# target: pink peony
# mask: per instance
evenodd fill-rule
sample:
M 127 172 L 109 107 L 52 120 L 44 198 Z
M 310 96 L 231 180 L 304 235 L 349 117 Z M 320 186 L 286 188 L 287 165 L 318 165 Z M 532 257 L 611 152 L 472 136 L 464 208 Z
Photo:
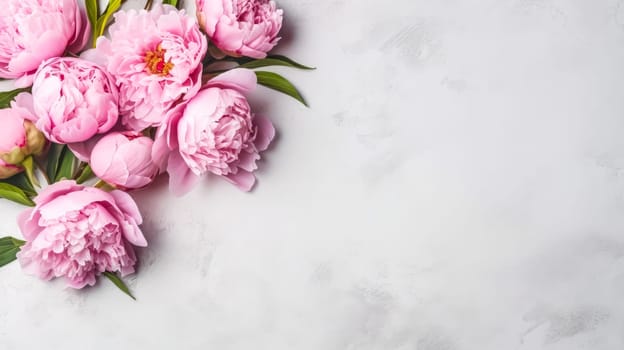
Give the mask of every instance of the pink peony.
M 95 146 L 92 151 L 90 164 L 94 173 L 101 179 L 114 186 L 121 189 L 134 189 L 146 186 L 153 180 L 158 173 L 159 169 L 152 160 L 152 150 L 153 142 L 151 138 L 144 136 L 137 132 L 129 131 L 127 132 L 113 132 L 103 137 Z
M 87 141 L 95 135 L 109 131 L 116 123 L 118 119 L 118 103 L 119 94 L 112 78 L 103 68 L 91 62 L 77 58 L 64 57 L 51 59 L 43 63 L 35 75 L 32 91 L 33 105 L 36 115 L 35 124 L 52 141 L 63 144 Z
M 22 86 L 29 86 L 32 81 L 32 77 L 40 63 L 49 58 L 62 56 L 67 51 L 76 53 L 82 49 L 88 41 L 90 33 L 90 28 L 85 14 L 79 7 L 76 0 L 3 0 L 3 8 L 0 12 L 0 78 L 12 79 L 20 78 L 15 85 Z
M 32 111 L 19 105 L 19 103 L 25 97 L 22 95 L 18 95 L 16 101 L 11 102 L 11 108 L 0 109 L 0 119 L 2 122 L 2 127 L 0 127 L 0 179 L 4 179 L 12 176 L 22 171 L 21 164 L 25 158 L 31 155 L 38 155 L 42 153 L 47 142 L 43 134 L 38 130 L 35 127 L 29 119 L 32 119 Z
M 96 283 L 96 276 L 106 271 L 113 272 L 120 271 L 122 276 L 133 273 L 136 260 L 133 246 L 146 246 L 147 242 L 138 226 L 143 221 L 135 203 L 129 195 L 121 191 L 106 192 L 96 188 L 81 186 L 70 180 L 66 180 L 51 185 L 43 190 L 35 199 L 36 206 L 23 212 L 18 218 L 18 224 L 27 242 L 18 254 L 18 258 L 25 271 L 46 280 L 63 276 L 70 287 L 79 289 Z
M 158 162 L 162 169 L 166 168 L 170 178 L 170 188 L 174 194 L 181 195 L 189 191 L 202 175 L 209 173 L 222 176 L 243 190 L 249 191 L 256 180 L 252 172 L 257 169 L 256 162 L 260 158 L 259 153 L 267 148 L 275 133 L 272 123 L 266 118 L 254 116 L 243 93 L 251 91 L 256 85 L 256 76 L 252 71 L 245 69 L 236 69 L 220 75 L 208 82 L 204 88 L 188 102 L 177 105 L 168 113 L 166 122 L 159 128 L 154 146 L 154 159 Z
M 207 40 L 201 32 L 195 19 L 169 5 L 155 5 L 151 11 L 121 11 L 115 14 L 115 21 L 109 29 L 110 39 L 101 36 L 97 42 L 97 48 L 86 52 L 84 57 L 103 64 L 113 76 L 120 91 L 120 110 L 124 126 L 136 131 L 152 126 L 157 126 L 163 119 L 166 111 L 176 102 L 182 98 L 188 99 L 198 91 L 201 84 L 202 67 L 201 63 L 207 49 Z
M 271 0 L 196 0 L 197 13 L 200 24 L 217 47 L 226 53 L 235 56 L 246 56 L 254 58 L 265 58 L 267 53 L 276 45 L 280 38 L 277 37 L 282 25 L 283 10 L 277 8 L 275 2 Z

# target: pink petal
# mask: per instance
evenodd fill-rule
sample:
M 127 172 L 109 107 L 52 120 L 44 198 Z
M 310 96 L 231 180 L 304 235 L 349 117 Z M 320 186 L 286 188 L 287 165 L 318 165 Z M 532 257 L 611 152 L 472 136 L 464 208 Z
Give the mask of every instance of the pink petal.
M 30 93 L 22 92 L 15 97 L 14 101 L 11 102 L 11 107 L 14 108 L 23 109 L 22 112 L 24 118 L 34 122 L 37 119 L 35 115 L 33 101 L 33 97 Z
M 243 45 L 243 41 L 245 33 L 239 29 L 237 23 L 232 23 L 232 20 L 226 16 L 222 16 L 216 24 L 212 39 L 216 46 L 220 48 L 221 50 L 235 52 Z
M 67 145 L 74 155 L 81 161 L 85 162 L 89 162 L 93 149 L 98 142 L 102 137 L 102 135 L 96 135 L 88 140 L 84 142 L 75 143 L 71 143 Z
M 250 152 L 244 151 L 239 154 L 239 158 L 237 164 L 235 165 L 242 169 L 249 172 L 252 172 L 257 169 L 256 161 L 260 159 L 260 157 L 257 152 Z
M 263 116 L 257 116 L 254 118 L 254 122 L 257 127 L 257 133 L 255 141 L 255 145 L 258 151 L 263 151 L 267 149 L 270 143 L 275 137 L 275 130 L 273 125 L 269 119 Z
M 37 205 L 42 205 L 47 203 L 58 197 L 68 193 L 82 189 L 85 186 L 77 185 L 75 181 L 71 180 L 64 180 L 54 184 L 54 186 L 49 186 L 43 189 L 34 199 L 34 200 Z
M 34 209 L 26 209 L 19 214 L 17 220 L 18 225 L 22 234 L 27 241 L 32 241 L 37 235 L 41 229 L 37 224 L 37 220 L 32 220 L 34 219 L 30 216 L 34 213 Z
M 224 176 L 224 178 L 235 185 L 241 190 L 246 192 L 250 191 L 253 187 L 255 183 L 255 177 L 252 172 L 248 172 L 241 169 L 235 174 L 231 174 Z
M 157 165 L 161 172 L 165 170 L 167 165 L 167 161 L 169 157 L 171 151 L 167 144 L 165 136 L 155 137 L 154 144 L 152 148 L 152 159 L 156 165 Z
M 36 42 L 30 43 L 32 47 L 36 47 L 38 51 L 34 52 L 29 50 L 25 50 L 17 54 L 9 63 L 9 69 L 13 71 L 22 72 L 26 72 L 35 71 L 40 64 L 40 63 L 49 58 L 61 56 L 65 48 L 65 38 L 62 33 L 55 33 L 51 31 L 48 31 L 37 38 Z
M 74 143 L 86 141 L 92 137 L 97 133 L 98 125 L 97 120 L 90 118 L 76 118 L 66 122 L 61 126 L 54 129 L 54 133 L 51 137 L 60 143 Z
M 124 213 L 128 215 L 134 219 L 137 225 L 140 225 L 142 222 L 142 217 L 138 208 L 135 202 L 130 195 L 125 192 L 116 190 L 109 193 L 114 198 L 117 205 Z M 145 238 L 140 230 L 134 230 L 128 233 L 128 230 L 124 230 L 124 235 L 127 240 L 134 245 L 143 247 L 147 246 L 147 242 Z
M 238 68 L 226 72 L 215 77 L 206 83 L 205 87 L 213 87 L 228 88 L 236 90 L 242 93 L 247 93 L 253 91 L 257 85 L 257 78 L 255 73 L 251 70 L 243 68 Z
M 172 193 L 177 196 L 181 196 L 189 192 L 199 181 L 201 177 L 193 173 L 184 161 L 178 152 L 172 152 L 169 158 L 167 170 L 170 177 L 169 188 Z
M 29 73 L 31 74 L 25 74 L 14 81 L 14 84 L 16 88 L 25 88 L 29 87 L 33 84 L 34 78 L 34 73 Z
M 88 43 L 91 36 L 91 28 L 90 23 L 87 18 L 86 13 L 83 9 L 77 7 L 76 16 L 76 29 L 74 37 L 71 41 L 69 46 L 67 50 L 73 53 L 77 53 L 81 51 Z

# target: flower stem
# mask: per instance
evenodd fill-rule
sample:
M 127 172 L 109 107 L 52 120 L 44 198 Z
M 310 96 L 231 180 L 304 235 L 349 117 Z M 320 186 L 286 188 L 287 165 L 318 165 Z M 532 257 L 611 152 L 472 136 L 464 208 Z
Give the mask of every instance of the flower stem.
M 115 187 L 100 179 L 100 180 L 97 181 L 94 186 L 96 188 L 98 188 L 104 191 L 111 191 L 115 189 Z

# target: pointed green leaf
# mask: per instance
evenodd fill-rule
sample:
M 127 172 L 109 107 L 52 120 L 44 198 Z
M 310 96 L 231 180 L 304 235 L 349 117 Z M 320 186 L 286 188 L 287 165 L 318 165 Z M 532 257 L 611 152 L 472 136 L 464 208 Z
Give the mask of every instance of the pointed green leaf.
M 178 6 L 178 0 L 163 0 L 163 4 L 168 4 L 173 6 L 176 7 Z
M 29 88 L 21 88 L 13 90 L 4 92 L 0 92 L 0 108 L 6 108 L 10 106 L 10 102 L 20 93 L 23 92 L 27 92 L 31 89 Z
M 263 59 L 259 59 L 240 64 L 240 68 L 245 68 L 252 69 L 270 66 L 283 66 L 301 69 L 306 70 L 313 70 L 317 68 L 306 66 L 296 62 L 288 57 L 279 55 L 273 55 Z
M 85 4 L 86 8 L 87 16 L 90 23 L 92 40 L 92 47 L 96 47 L 96 41 L 98 37 L 96 29 L 97 27 L 97 21 L 99 14 L 99 0 L 85 0 Z
M 26 194 L 23 190 L 13 185 L 6 183 L 2 182 L 0 185 L 0 198 L 4 198 L 23 205 L 30 206 L 34 206 L 35 204 Z
M 26 157 L 22 163 L 22 167 L 24 167 L 26 175 L 27 178 L 30 183 L 37 187 L 41 187 L 41 186 L 36 176 L 35 171 L 35 165 L 34 161 L 33 156 L 28 156 L 30 157 Z
M 294 98 L 306 106 L 308 106 L 304 99 L 293 85 L 286 79 L 280 75 L 276 73 L 264 71 L 255 71 L 258 80 L 258 84 L 259 84 L 288 95 Z
M 116 275 L 116 274 L 106 271 L 102 274 L 106 277 L 116 286 L 124 293 L 131 297 L 133 300 L 137 300 L 136 299 L 131 293 L 126 285 L 121 278 Z
M 97 19 L 96 28 L 96 38 L 103 35 L 111 16 L 118 11 L 122 4 L 122 0 L 110 0 L 107 7 L 102 16 Z
M 0 182 L 8 183 L 21 189 L 27 196 L 32 197 L 36 196 L 37 193 L 33 186 L 30 182 L 26 177 L 26 176 L 23 172 L 13 176 L 7 179 L 1 180 Z
M 59 144 L 54 143 L 50 143 L 50 148 L 47 155 L 46 172 L 49 179 L 53 182 L 55 181 L 58 170 L 59 165 L 62 152 L 66 146 Z
M 85 164 L 82 168 L 82 170 L 78 172 L 76 179 L 77 184 L 81 184 L 95 177 L 95 176 L 90 165 L 85 163 Z
M 54 178 L 54 182 L 57 182 L 63 179 L 73 179 L 75 168 L 77 161 L 77 159 L 71 151 L 66 145 L 61 152 L 58 165 L 58 169 L 55 177 Z
M 27 242 L 11 237 L 2 237 L 0 240 L 0 267 L 4 266 L 13 261 L 16 260 L 16 255 L 19 251 L 21 246 Z
M 19 251 L 21 249 L 17 248 L 10 248 L 6 250 L 0 250 L 0 267 L 4 266 L 8 264 L 17 259 L 16 255 Z
M 0 239 L 0 248 L 9 246 L 14 247 L 20 247 L 26 243 L 25 241 L 9 236 L 6 236 L 1 238 Z
M 97 0 L 85 0 L 85 3 L 87 15 L 89 21 L 92 29 L 94 29 L 96 25 L 98 16 L 99 16 L 99 1 Z

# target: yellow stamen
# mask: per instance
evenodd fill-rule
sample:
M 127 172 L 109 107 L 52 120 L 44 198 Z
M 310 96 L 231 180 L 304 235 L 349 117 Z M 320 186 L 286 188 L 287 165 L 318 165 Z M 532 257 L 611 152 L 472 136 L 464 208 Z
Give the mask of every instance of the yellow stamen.
M 160 43 L 156 48 L 156 50 L 146 52 L 145 56 L 146 70 L 152 74 L 157 74 L 163 76 L 169 75 L 170 70 L 175 66 L 171 61 L 165 62 L 165 57 L 164 57 L 166 50 L 162 49 Z

